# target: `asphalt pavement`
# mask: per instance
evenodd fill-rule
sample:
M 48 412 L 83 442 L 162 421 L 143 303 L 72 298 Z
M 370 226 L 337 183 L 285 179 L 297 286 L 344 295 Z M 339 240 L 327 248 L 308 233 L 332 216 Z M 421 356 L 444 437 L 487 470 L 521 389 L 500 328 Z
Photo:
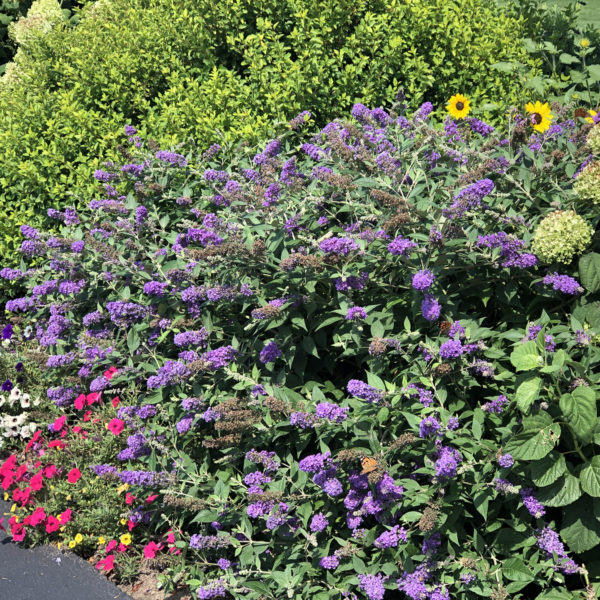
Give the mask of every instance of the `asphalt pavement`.
M 51 546 L 39 546 L 32 549 L 26 549 L 11 541 L 10 536 L 0 529 L 0 600 L 131 600 L 131 597 L 123 592 L 97 571 L 94 566 L 72 553 L 64 553 Z M 2 517 L 3 513 L 9 512 L 11 505 L 0 499 L 0 515 L 4 527 L 8 528 L 8 517 Z

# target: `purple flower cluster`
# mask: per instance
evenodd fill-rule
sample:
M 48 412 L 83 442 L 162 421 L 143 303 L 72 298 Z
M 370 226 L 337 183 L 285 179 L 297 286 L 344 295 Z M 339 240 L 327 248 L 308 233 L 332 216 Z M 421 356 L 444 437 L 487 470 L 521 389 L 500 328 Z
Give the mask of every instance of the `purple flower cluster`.
M 500 456 L 498 460 L 498 464 L 502 467 L 505 468 L 509 468 L 513 466 L 514 462 L 514 461 L 513 457 L 509 454 L 505 454 L 501 456 Z
M 366 310 L 362 307 L 358 306 L 354 306 L 349 308 L 347 313 L 345 317 L 346 320 L 363 320 L 367 318 Z
M 521 489 L 520 493 L 524 505 L 532 516 L 536 518 L 541 518 L 546 512 L 544 506 L 534 497 L 532 488 Z
M 535 266 L 538 262 L 537 258 L 534 254 L 520 252 L 525 246 L 525 242 L 507 234 L 503 231 L 479 237 L 476 244 L 478 248 L 486 247 L 491 249 L 496 248 L 500 248 L 500 256 L 503 261 L 501 266 L 505 267 L 528 268 Z
M 546 285 L 552 285 L 553 289 L 569 295 L 577 295 L 583 293 L 584 289 L 577 280 L 567 275 L 560 275 L 555 272 L 552 274 L 548 274 L 543 278 L 542 283 Z
M 441 447 L 437 454 L 437 458 L 435 464 L 436 473 L 438 477 L 445 477 L 450 478 L 455 476 L 459 463 L 462 462 L 462 455 L 456 450 L 449 447 Z
M 155 155 L 158 160 L 182 167 L 188 165 L 187 159 L 183 156 L 179 154 L 162 150 L 158 150 Z
M 383 548 L 397 547 L 400 540 L 406 543 L 407 541 L 407 534 L 406 530 L 398 525 L 396 525 L 391 529 L 383 533 L 379 537 L 374 540 L 373 544 L 376 548 L 385 549 Z
M 443 209 L 442 213 L 446 218 L 453 219 L 461 218 L 467 212 L 479 208 L 484 197 L 490 194 L 494 189 L 494 184 L 491 180 L 486 178 L 478 181 L 466 187 L 453 197 L 453 202 L 449 208 Z
M 347 256 L 352 252 L 359 249 L 357 242 L 349 238 L 332 237 L 322 241 L 319 246 L 322 251 L 328 254 L 333 254 Z
M 135 322 L 143 319 L 148 313 L 148 308 L 137 303 L 124 301 L 114 301 L 106 303 L 106 308 L 112 322 L 119 327 L 128 327 Z
M 509 402 L 505 395 L 499 395 L 498 397 L 490 402 L 485 403 L 481 407 L 485 412 L 499 414 L 502 412 L 505 406 Z
M 359 380 L 352 379 L 348 381 L 347 388 L 348 393 L 358 398 L 365 400 L 369 403 L 377 403 L 383 399 L 386 393 L 377 389 Z
M 208 334 L 207 330 L 203 327 L 199 330 L 187 331 L 178 333 L 174 337 L 174 344 L 179 347 L 195 346 L 206 347 Z
M 384 583 L 387 579 L 387 577 L 379 574 L 375 575 L 367 574 L 369 575 L 358 574 L 359 588 L 365 593 L 369 600 L 383 600 L 385 593 Z
M 430 288 L 436 278 L 436 277 L 429 269 L 425 269 L 419 271 L 413 275 L 412 280 L 412 287 L 417 290 L 426 290 Z
M 540 549 L 546 552 L 546 558 L 551 560 L 556 556 L 559 560 L 556 567 L 566 574 L 573 574 L 579 572 L 580 568 L 574 561 L 567 556 L 564 546 L 557 533 L 547 526 L 537 531 L 537 544 Z
M 365 286 L 368 280 L 369 276 L 368 272 L 363 272 L 358 276 L 349 276 L 345 278 L 338 278 L 334 279 L 334 284 L 337 291 L 346 292 L 350 290 L 362 290 Z
M 208 363 L 211 370 L 216 370 L 227 366 L 236 359 L 238 352 L 232 345 L 227 345 L 206 352 L 200 356 L 200 360 Z
M 282 355 L 282 352 L 274 341 L 271 341 L 262 349 L 259 355 L 259 359 L 263 364 L 267 364 L 273 362 Z
M 400 255 L 408 258 L 410 251 L 418 246 L 415 242 L 401 236 L 397 236 L 393 241 L 389 243 L 387 247 L 389 252 L 394 255 Z
M 440 315 L 441 311 L 441 306 L 435 297 L 427 293 L 421 303 L 421 311 L 424 318 L 429 321 L 434 321 L 438 319 Z
M 154 389 L 183 382 L 191 376 L 192 372 L 186 364 L 178 361 L 171 360 L 167 360 L 164 365 L 159 368 L 156 375 L 148 378 L 147 383 L 147 387 L 150 389 Z

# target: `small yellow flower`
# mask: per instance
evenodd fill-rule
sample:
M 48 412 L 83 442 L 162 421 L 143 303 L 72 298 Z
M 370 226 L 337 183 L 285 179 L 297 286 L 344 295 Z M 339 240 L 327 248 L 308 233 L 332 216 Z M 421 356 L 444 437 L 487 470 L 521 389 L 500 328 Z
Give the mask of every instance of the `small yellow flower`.
M 78 544 L 73 540 L 71 540 L 68 545 L 71 549 L 75 547 Z
M 17 507 L 16 503 L 12 503 L 14 504 L 11 507 L 10 512 L 14 512 L 13 513 L 16 511 L 16 507 Z
M 125 525 L 127 524 L 127 520 L 123 518 L 120 521 L 121 525 Z
M 50 490 L 53 491 L 54 489 L 54 485 L 50 485 Z
M 83 536 L 81 533 L 77 533 L 79 534 L 76 534 L 74 539 L 77 544 L 80 544 L 83 540 Z
M 131 535 L 128 533 L 120 536 L 120 541 L 123 545 L 127 546 L 131 544 L 132 540 Z
M 72 497 L 69 493 L 66 497 L 67 502 L 68 501 L 72 499 Z
M 530 102 L 525 107 L 526 111 L 531 115 L 530 118 L 532 124 L 535 131 L 540 132 L 544 132 L 550 127 L 551 121 L 554 117 L 551 113 L 551 109 L 548 103 L 540 104 L 542 102 L 536 101 L 535 105 Z
M 590 43 L 590 42 L 587 38 L 583 38 L 580 42 L 580 45 L 584 48 L 585 48 L 589 47 Z
M 451 97 L 447 105 L 447 110 L 450 114 L 450 115 L 456 119 L 462 119 L 467 116 L 470 111 L 470 101 L 464 96 L 460 94 L 457 94 Z
M 106 539 L 104 537 L 100 536 L 98 539 L 98 545 L 102 545 L 106 544 Z
M 85 494 L 87 490 L 85 489 L 87 488 L 84 488 L 80 491 L 84 494 Z
M 124 491 L 128 490 L 129 486 L 129 484 L 125 483 L 120 486 L 116 489 L 117 494 L 121 494 Z
M 598 114 L 597 111 L 591 109 L 587 112 L 589 112 L 590 117 L 586 117 L 585 119 L 588 123 L 593 124 L 593 117 L 597 115 Z
M 57 548 L 60 550 L 62 546 L 62 542 L 58 542 L 57 544 Z
M 8 493 L 5 492 L 4 495 L 4 501 L 7 501 L 9 497 Z

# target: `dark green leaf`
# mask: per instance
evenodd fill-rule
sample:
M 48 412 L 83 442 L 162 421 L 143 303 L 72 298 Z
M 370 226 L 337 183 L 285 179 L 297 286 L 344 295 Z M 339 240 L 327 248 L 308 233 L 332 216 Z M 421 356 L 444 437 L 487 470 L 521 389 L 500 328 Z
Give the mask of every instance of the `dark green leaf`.
M 568 545 L 570 550 L 577 553 L 585 552 L 597 546 L 600 542 L 600 522 L 594 517 L 594 513 L 592 499 L 586 496 L 577 501 L 575 504 L 563 510 L 563 527 L 560 532 L 561 537 Z
M 589 463 L 584 467 L 580 474 L 580 478 L 581 486 L 586 493 L 594 497 L 600 497 L 600 456 L 598 455 L 593 457 Z
M 581 257 L 579 261 L 579 271 L 581 282 L 584 288 L 590 292 L 596 292 L 600 290 L 600 254 L 592 252 Z

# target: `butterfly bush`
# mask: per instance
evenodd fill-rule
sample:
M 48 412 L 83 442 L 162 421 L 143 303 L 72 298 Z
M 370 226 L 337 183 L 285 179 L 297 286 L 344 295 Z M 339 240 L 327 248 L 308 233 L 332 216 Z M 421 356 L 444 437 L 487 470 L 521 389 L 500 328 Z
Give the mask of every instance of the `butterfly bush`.
M 22 267 L 2 269 L 1 277 L 21 283 L 28 293 L 5 304 L 7 315 L 21 336 L 26 326 L 46 361 L 47 396 L 70 420 L 89 392 L 102 397 L 125 388 L 134 400 L 107 424 L 119 445 L 112 462 L 89 465 L 100 478 L 118 478 L 140 493 L 158 495 L 162 508 L 152 516 L 155 531 L 176 530 L 182 553 L 171 556 L 164 573 L 166 588 L 185 580 L 198 598 L 410 598 L 414 599 L 571 597 L 600 580 L 589 559 L 600 545 L 600 463 L 597 458 L 600 307 L 599 215 L 575 196 L 573 175 L 588 155 L 587 126 L 570 119 L 572 107 L 556 109 L 556 128 L 540 135 L 514 110 L 505 126 L 494 129 L 478 119 L 438 123 L 428 102 L 414 114 L 356 105 L 350 117 L 333 121 L 317 132 L 302 132 L 302 115 L 277 137 L 256 150 L 217 148 L 203 154 L 148 149 L 140 138 L 130 143 L 123 165 L 109 164 L 95 175 L 99 189 L 86 210 L 65 212 L 60 238 L 23 225 Z M 573 231 L 546 227 L 566 216 L 580 228 Z M 143 551 L 149 557 L 168 550 L 158 538 Z

